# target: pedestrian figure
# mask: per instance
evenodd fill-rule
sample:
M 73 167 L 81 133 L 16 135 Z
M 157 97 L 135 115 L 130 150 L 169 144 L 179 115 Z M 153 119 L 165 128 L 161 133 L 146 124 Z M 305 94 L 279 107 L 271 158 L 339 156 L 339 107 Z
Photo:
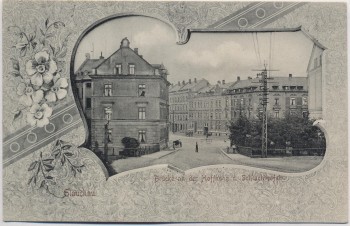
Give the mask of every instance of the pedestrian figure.
M 175 142 L 173 142 L 173 148 L 175 151 Z
M 196 141 L 196 152 L 198 152 L 198 143 Z

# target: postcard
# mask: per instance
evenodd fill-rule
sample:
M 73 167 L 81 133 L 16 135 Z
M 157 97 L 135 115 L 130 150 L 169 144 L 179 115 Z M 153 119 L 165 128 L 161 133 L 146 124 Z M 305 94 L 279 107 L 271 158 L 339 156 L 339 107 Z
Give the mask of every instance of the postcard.
M 3 209 L 4 221 L 47 222 L 177 222 L 344 223 L 348 221 L 347 30 L 347 2 L 281 2 L 152 1 L 79 1 L 9 0 L 3 2 L 2 48 L 3 152 Z

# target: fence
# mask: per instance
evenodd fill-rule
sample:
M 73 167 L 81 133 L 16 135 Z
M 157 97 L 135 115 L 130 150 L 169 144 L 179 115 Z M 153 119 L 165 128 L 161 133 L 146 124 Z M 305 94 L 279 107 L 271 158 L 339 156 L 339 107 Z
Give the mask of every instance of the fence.
M 155 144 L 153 145 L 144 145 L 137 148 L 132 148 L 114 147 L 110 147 L 108 153 L 108 159 L 111 160 L 115 160 L 128 157 L 140 157 L 140 156 L 154 153 L 160 151 L 160 146 L 159 144 Z M 101 158 L 103 157 L 103 151 L 101 150 L 97 151 L 94 152 Z
M 297 156 L 324 156 L 325 152 L 325 148 L 294 148 L 288 147 L 284 149 L 268 149 L 267 152 L 267 156 L 270 157 L 276 157 Z M 238 146 L 237 151 L 240 154 L 250 157 L 260 157 L 261 155 L 261 148 L 248 147 L 242 146 Z

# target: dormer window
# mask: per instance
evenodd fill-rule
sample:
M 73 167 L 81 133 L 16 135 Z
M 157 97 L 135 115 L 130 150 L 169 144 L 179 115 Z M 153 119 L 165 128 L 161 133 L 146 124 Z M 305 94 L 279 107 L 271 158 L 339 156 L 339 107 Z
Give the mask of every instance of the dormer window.
M 115 68 L 115 75 L 121 75 L 122 69 L 122 65 L 121 64 L 117 64 Z
M 134 75 L 135 73 L 135 65 L 133 64 L 129 64 L 129 73 L 130 75 Z
M 277 86 L 272 86 L 273 90 L 278 90 L 279 87 Z

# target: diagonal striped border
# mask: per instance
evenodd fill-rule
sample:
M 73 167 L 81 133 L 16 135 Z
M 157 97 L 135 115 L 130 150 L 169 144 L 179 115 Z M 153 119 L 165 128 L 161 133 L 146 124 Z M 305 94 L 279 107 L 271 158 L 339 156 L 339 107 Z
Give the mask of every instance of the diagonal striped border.
M 50 117 L 50 124 L 42 128 L 27 126 L 21 130 L 5 138 L 3 144 L 3 168 L 11 164 L 46 145 L 57 139 L 66 133 L 82 125 L 82 121 L 78 112 L 74 101 L 72 101 L 54 110 L 52 117 Z
M 269 24 L 285 15 L 290 12 L 307 3 L 305 2 L 256 2 L 250 4 L 242 9 L 226 17 L 218 22 L 208 26 L 208 28 L 223 29 L 223 28 L 236 29 L 241 29 L 252 28 L 263 27 Z

